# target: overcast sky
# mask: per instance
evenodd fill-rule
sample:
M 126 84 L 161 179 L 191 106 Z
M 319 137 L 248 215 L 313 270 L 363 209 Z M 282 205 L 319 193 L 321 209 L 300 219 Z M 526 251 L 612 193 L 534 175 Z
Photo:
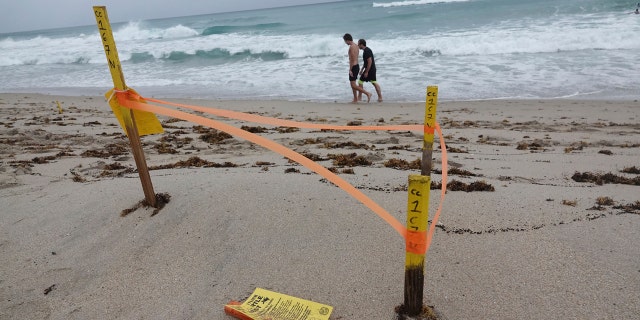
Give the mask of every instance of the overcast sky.
M 106 6 L 111 22 L 117 22 L 192 15 L 287 6 L 336 1 L 337 0 L 105 0 L 101 1 L 91 0 L 0 0 L 0 33 L 5 33 L 95 24 L 95 19 L 92 12 L 92 5 Z

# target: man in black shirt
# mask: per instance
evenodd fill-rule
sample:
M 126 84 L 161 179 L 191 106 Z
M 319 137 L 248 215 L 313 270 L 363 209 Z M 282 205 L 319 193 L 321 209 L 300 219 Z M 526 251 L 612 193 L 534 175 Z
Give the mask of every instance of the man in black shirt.
M 363 66 L 359 73 L 360 74 L 360 78 L 358 82 L 359 85 L 362 89 L 364 82 L 371 82 L 374 86 L 376 90 L 378 97 L 378 102 L 382 102 L 383 100 L 380 87 L 376 79 L 376 69 L 374 57 L 371 49 L 366 46 L 366 41 L 363 39 L 358 39 L 358 46 L 363 52 Z M 363 99 L 361 92 L 359 95 L 359 100 Z

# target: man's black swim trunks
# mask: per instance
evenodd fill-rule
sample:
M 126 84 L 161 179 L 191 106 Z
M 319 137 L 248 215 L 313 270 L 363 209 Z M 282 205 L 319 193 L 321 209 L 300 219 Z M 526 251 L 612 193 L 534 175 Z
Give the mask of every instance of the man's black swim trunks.
M 376 70 L 374 69 L 370 71 L 369 71 L 367 75 L 367 77 L 365 77 L 365 74 L 366 72 L 361 75 L 360 77 L 360 81 L 365 82 L 376 82 Z
M 349 75 L 349 81 L 356 81 L 359 71 L 359 65 L 357 64 L 351 67 L 351 72 Z

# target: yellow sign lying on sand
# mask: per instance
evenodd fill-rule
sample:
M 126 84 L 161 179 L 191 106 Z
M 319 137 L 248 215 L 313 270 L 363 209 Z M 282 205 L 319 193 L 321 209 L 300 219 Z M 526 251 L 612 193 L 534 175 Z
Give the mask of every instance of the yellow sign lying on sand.
M 256 288 L 247 300 L 240 304 L 239 302 L 231 302 L 224 307 L 226 313 L 242 320 L 328 320 L 334 307 L 307 300 L 290 296 L 260 288 Z

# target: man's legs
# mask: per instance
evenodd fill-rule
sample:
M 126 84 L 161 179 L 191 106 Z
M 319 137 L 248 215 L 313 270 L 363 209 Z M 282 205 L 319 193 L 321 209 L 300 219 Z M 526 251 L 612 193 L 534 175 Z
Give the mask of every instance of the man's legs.
M 378 102 L 382 102 L 383 100 L 381 92 L 381 90 L 380 85 L 376 82 L 378 81 L 373 81 L 372 84 L 374 85 L 378 98 Z
M 372 94 L 363 89 L 364 88 L 357 85 L 355 80 L 350 82 L 354 97 L 352 103 L 357 103 L 358 101 L 358 93 L 362 94 L 363 92 L 367 97 L 368 98 L 367 102 L 369 102 Z
M 360 94 L 362 93 L 358 93 L 358 92 L 353 86 L 353 81 L 352 83 L 352 87 L 353 97 L 354 95 L 352 102 L 350 103 L 357 103 L 358 100 L 357 99 L 358 94 L 362 95 Z
M 376 82 L 378 81 L 373 81 L 371 82 L 375 88 L 378 98 L 378 102 L 382 102 L 383 101 L 380 85 Z M 360 91 L 358 94 L 358 101 L 362 101 L 362 94 Z M 358 81 L 359 86 L 362 90 L 364 82 L 360 81 Z

